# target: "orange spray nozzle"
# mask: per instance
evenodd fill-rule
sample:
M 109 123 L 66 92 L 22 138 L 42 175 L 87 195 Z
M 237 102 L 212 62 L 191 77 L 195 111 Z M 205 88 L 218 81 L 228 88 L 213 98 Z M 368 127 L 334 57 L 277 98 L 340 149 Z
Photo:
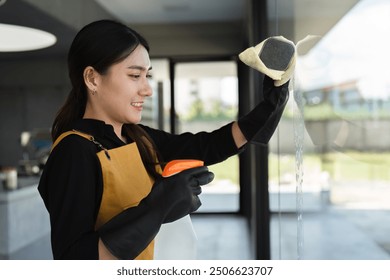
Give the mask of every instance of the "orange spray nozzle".
M 176 174 L 184 170 L 196 167 L 204 166 L 204 162 L 200 160 L 186 159 L 182 159 L 180 160 L 173 160 L 169 162 L 168 162 L 164 168 L 162 175 L 164 177 L 168 177 Z

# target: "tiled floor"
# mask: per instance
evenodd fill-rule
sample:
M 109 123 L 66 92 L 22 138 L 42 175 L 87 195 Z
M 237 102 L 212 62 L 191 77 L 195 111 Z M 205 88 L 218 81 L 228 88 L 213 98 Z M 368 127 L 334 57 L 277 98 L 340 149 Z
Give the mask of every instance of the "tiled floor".
M 365 211 L 340 209 L 336 208 L 321 212 L 303 213 L 302 235 L 297 235 L 297 216 L 293 213 L 279 215 L 278 213 L 272 214 L 271 225 L 271 259 L 282 260 L 308 259 L 321 260 L 390 260 L 390 211 Z M 223 215 L 193 216 L 194 227 L 198 236 L 198 259 L 251 259 L 251 254 L 248 229 L 245 221 L 242 217 Z M 298 241 L 303 244 L 298 250 Z
M 390 238 L 390 211 L 374 211 L 350 210 L 338 208 L 328 208 L 327 210 L 319 212 L 307 213 L 303 213 L 302 232 L 298 237 L 297 222 L 297 216 L 293 214 L 274 215 L 271 223 L 272 241 L 272 259 L 297 259 L 334 260 L 390 260 L 390 254 L 389 246 Z M 303 241 L 303 246 L 298 250 L 298 241 Z
M 192 218 L 194 228 L 198 238 L 198 259 L 208 260 L 227 259 L 239 259 L 243 260 L 247 259 L 251 259 L 250 240 L 248 225 L 245 218 L 235 215 L 227 215 L 213 214 L 211 215 L 193 215 Z

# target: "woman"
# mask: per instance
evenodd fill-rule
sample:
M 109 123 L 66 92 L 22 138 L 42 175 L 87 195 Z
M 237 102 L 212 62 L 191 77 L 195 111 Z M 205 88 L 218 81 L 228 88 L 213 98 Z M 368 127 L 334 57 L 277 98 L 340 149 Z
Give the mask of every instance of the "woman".
M 66 101 L 54 121 L 52 129 L 53 148 L 42 175 L 38 188 L 50 215 L 53 259 L 153 259 L 154 239 L 162 224 L 173 222 L 198 209 L 201 204 L 198 197 L 202 186 L 212 181 L 213 175 L 206 166 L 193 168 L 167 178 L 161 176 L 162 163 L 175 159 L 201 159 L 207 165 L 220 162 L 237 153 L 255 136 L 266 144 L 275 130 L 288 97 L 287 84 L 276 88 L 271 79 L 266 78 L 264 84 L 265 100 L 246 116 L 210 133 L 202 132 L 195 134 L 185 133 L 177 136 L 139 124 L 145 98 L 153 95 L 149 82 L 152 72 L 147 41 L 135 31 L 120 23 L 108 20 L 102 20 L 86 25 L 76 36 L 68 53 L 68 66 L 72 89 Z

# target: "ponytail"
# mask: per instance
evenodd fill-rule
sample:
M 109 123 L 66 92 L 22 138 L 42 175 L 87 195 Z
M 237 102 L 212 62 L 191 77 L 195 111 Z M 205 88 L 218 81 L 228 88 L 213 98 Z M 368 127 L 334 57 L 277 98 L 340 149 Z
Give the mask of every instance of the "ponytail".
M 76 89 L 72 89 L 65 102 L 58 112 L 53 123 L 52 128 L 51 134 L 53 142 L 63 133 L 71 129 L 73 124 L 75 120 L 82 118 L 85 111 L 86 103 L 86 95 L 81 93 L 75 93 Z

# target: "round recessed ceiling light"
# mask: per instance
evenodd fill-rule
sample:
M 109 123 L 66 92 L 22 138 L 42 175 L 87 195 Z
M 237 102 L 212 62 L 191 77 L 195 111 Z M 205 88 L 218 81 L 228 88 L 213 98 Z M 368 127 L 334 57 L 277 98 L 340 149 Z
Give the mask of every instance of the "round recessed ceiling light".
M 41 30 L 28 27 L 0 23 L 0 52 L 13 52 L 28 51 L 40 49 L 45 48 L 51 46 L 56 43 L 56 37 L 52 34 Z

